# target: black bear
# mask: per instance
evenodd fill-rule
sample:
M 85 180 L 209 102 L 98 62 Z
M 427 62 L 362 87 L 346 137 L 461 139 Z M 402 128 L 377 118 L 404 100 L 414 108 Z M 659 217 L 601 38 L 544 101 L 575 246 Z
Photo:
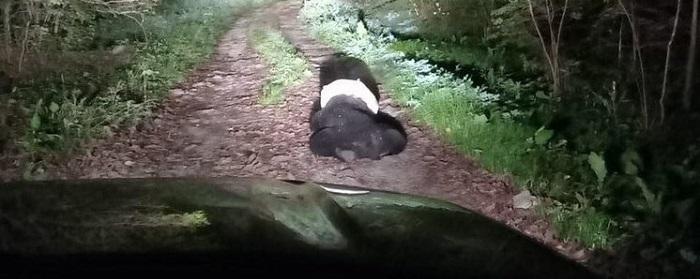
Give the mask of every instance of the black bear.
M 335 54 L 322 63 L 320 69 L 320 95 L 313 103 L 311 112 L 310 125 L 312 132 L 310 139 L 310 146 L 313 153 L 320 156 L 332 156 L 344 161 L 350 161 L 356 159 L 367 158 L 378 160 L 384 156 L 401 153 L 407 144 L 407 135 L 400 122 L 391 116 L 378 110 L 379 92 L 377 84 L 368 67 L 362 60 L 341 54 Z

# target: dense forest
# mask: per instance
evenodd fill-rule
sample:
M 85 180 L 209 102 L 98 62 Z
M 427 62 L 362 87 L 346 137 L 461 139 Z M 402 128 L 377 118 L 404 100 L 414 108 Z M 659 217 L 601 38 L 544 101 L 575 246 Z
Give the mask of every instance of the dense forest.
M 570 0 L 403 0 L 365 1 L 306 0 L 300 18 L 319 40 L 339 50 L 359 56 L 370 64 L 394 99 L 413 111 L 413 116 L 490 171 L 510 176 L 517 187 L 527 190 L 542 201 L 536 210 L 551 221 L 561 237 L 598 252 L 590 265 L 620 275 L 643 266 L 652 274 L 667 274 L 669 278 L 689 278 L 700 273 L 700 128 L 700 117 L 698 37 L 699 0 L 649 1 L 638 0 L 594 1 Z M 184 0 L 0 0 L 0 151 L 4 160 L 0 167 L 19 167 L 25 180 L 43 179 L 46 164 L 82 151 L 81 143 L 141 125 L 165 99 L 170 89 L 210 55 L 219 38 L 236 19 L 271 1 L 219 0 L 188 1 Z M 306 78 L 306 61 L 282 55 L 277 82 L 266 86 L 266 91 L 282 91 L 277 87 Z M 293 54 L 292 46 L 271 44 L 261 51 L 265 57 L 274 56 L 278 48 Z M 283 41 L 284 37 L 257 30 L 252 33 L 262 41 L 267 35 Z M 269 99 L 270 103 L 279 102 L 279 96 Z
M 623 261 L 601 260 L 604 265 L 614 266 L 621 277 L 627 260 L 643 262 L 658 272 L 680 266 L 696 266 L 698 242 L 698 140 L 698 102 L 692 98 L 697 87 L 697 1 L 405 1 L 353 1 L 355 12 L 349 6 L 327 4 L 325 10 L 336 18 L 316 20 L 318 35 L 330 43 L 374 61 L 380 67 L 389 63 L 395 68 L 401 59 L 414 59 L 419 65 L 406 65 L 407 71 L 386 70 L 387 84 L 407 106 L 414 107 L 419 117 L 491 170 L 512 174 L 517 184 L 547 199 L 542 213 L 549 216 L 564 237 L 604 250 L 615 247 Z M 445 78 L 458 84 L 443 83 L 439 90 L 409 76 L 415 73 L 426 79 Z M 335 35 L 340 29 L 359 37 L 369 31 L 373 47 L 368 47 L 359 39 Z M 385 48 L 402 53 L 402 58 L 388 57 Z M 458 87 L 465 83 L 477 89 L 471 92 Z M 357 18 L 363 27 L 353 26 L 353 18 Z M 682 272 L 670 277 L 693 276 Z

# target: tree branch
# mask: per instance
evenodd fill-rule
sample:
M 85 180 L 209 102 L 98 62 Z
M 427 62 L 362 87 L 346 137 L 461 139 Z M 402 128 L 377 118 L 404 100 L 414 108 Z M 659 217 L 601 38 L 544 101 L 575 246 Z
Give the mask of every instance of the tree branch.
M 536 17 L 534 13 L 534 9 L 531 0 L 527 0 L 529 6 L 529 10 L 531 17 L 532 20 L 542 47 L 544 53 L 550 68 L 551 73 L 553 80 L 557 77 L 557 73 L 555 71 L 555 67 L 553 63 L 552 59 L 550 56 L 550 51 L 548 51 L 544 38 L 537 22 Z M 556 91 L 559 89 L 555 88 L 554 90 Z M 557 86 L 555 81 L 555 87 Z
M 698 18 L 699 0 L 693 0 L 693 8 L 691 28 L 691 37 L 688 56 L 688 61 L 686 69 L 686 77 L 685 84 L 683 92 L 683 106 L 686 111 L 690 110 L 691 106 L 691 88 L 694 81 L 693 75 L 696 56 L 697 38 Z
M 674 42 L 677 31 L 682 3 L 682 0 L 677 0 L 677 5 L 674 23 L 671 35 L 667 45 L 667 50 L 666 55 L 664 72 L 662 86 L 662 90 L 661 95 L 659 99 L 660 117 L 660 123 L 658 124 L 663 124 L 665 120 L 665 104 L 664 104 L 667 92 L 668 72 L 669 72 L 671 51 L 673 42 Z

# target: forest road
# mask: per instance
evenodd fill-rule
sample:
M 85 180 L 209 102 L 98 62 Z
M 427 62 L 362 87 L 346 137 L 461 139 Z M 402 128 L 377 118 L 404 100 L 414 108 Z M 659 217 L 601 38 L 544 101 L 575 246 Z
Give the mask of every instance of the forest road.
M 366 160 L 344 163 L 332 158 L 321 158 L 313 155 L 308 147 L 309 130 L 308 115 L 313 99 L 318 95 L 318 63 L 335 51 L 312 38 L 297 17 L 303 1 L 281 1 L 253 12 L 237 20 L 229 31 L 222 37 L 212 58 L 189 74 L 186 80 L 170 91 L 169 97 L 150 119 L 138 127 L 118 132 L 112 137 L 96 141 L 86 147 L 86 152 L 48 167 L 47 173 L 51 179 L 146 177 L 184 177 L 259 176 L 351 185 L 431 197 L 449 201 L 496 219 L 534 238 L 573 259 L 582 260 L 587 254 L 577 245 L 560 241 L 547 221 L 532 210 L 515 209 L 512 198 L 519 192 L 506 178 L 490 173 L 446 143 L 429 128 L 411 121 L 408 111 L 399 107 L 382 91 L 381 110 L 396 116 L 405 125 L 409 140 L 405 152 L 376 161 Z M 313 75 L 302 83 L 287 90 L 285 100 L 280 105 L 264 106 L 257 103 L 266 75 L 266 64 L 250 45 L 248 36 L 250 28 L 276 17 L 276 26 L 313 66 Z

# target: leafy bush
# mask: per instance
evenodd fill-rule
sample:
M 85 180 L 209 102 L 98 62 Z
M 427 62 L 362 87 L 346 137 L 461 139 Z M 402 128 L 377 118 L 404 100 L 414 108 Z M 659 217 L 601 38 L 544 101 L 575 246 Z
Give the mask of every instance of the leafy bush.
M 40 154 L 54 150 L 67 150 L 78 144 L 80 140 L 108 133 L 123 125 L 133 125 L 138 121 L 150 115 L 150 110 L 154 104 L 154 100 L 138 103 L 132 100 L 125 100 L 120 94 L 120 87 L 111 88 L 107 96 L 99 96 L 88 105 L 85 99 L 78 99 L 76 95 L 64 98 L 59 103 L 52 101 L 47 104 L 41 98 L 33 107 L 33 114 L 30 121 L 30 126 L 22 143 L 26 151 L 31 154 Z
M 391 48 L 413 59 L 423 59 L 460 77 L 467 76 L 486 92 L 498 95 L 498 99 L 484 111 L 476 111 L 451 96 L 432 95 L 417 102 L 418 110 L 464 151 L 478 158 L 492 170 L 505 171 L 514 175 L 519 184 L 542 196 L 552 199 L 545 211 L 564 237 L 579 240 L 592 247 L 606 247 L 635 234 L 652 246 L 668 251 L 678 250 L 688 253 L 683 247 L 697 242 L 698 228 L 686 220 L 698 217 L 688 204 L 697 203 L 700 166 L 697 151 L 698 130 L 688 124 L 697 122 L 697 115 L 682 110 L 679 98 L 685 65 L 690 13 L 680 10 L 674 15 L 678 4 L 687 2 L 648 2 L 632 0 L 628 1 L 570 1 L 564 23 L 561 45 L 558 49 L 563 97 L 552 98 L 554 91 L 546 83 L 548 66 L 528 8 L 528 1 L 495 1 L 482 36 L 459 31 L 439 32 L 439 25 L 410 28 L 425 22 L 419 16 L 402 12 L 415 7 L 414 1 L 386 1 L 387 5 L 356 1 L 365 11 L 367 24 L 374 34 L 398 34 L 400 39 L 393 42 Z M 546 34 L 547 11 L 557 19 L 563 11 L 556 1 L 531 1 L 534 6 L 534 18 Z M 473 18 L 437 14 L 445 21 L 456 20 L 454 29 L 475 27 Z M 674 41 L 669 41 L 675 23 L 680 25 Z M 488 122 L 479 129 L 463 122 Z M 498 138 L 497 145 L 491 141 L 479 142 L 488 135 Z M 549 34 L 542 40 L 549 46 L 548 55 L 552 55 Z M 495 132 L 510 125 L 513 132 Z M 671 244 L 667 238 L 680 239 Z M 430 1 L 442 5 L 448 1 Z

